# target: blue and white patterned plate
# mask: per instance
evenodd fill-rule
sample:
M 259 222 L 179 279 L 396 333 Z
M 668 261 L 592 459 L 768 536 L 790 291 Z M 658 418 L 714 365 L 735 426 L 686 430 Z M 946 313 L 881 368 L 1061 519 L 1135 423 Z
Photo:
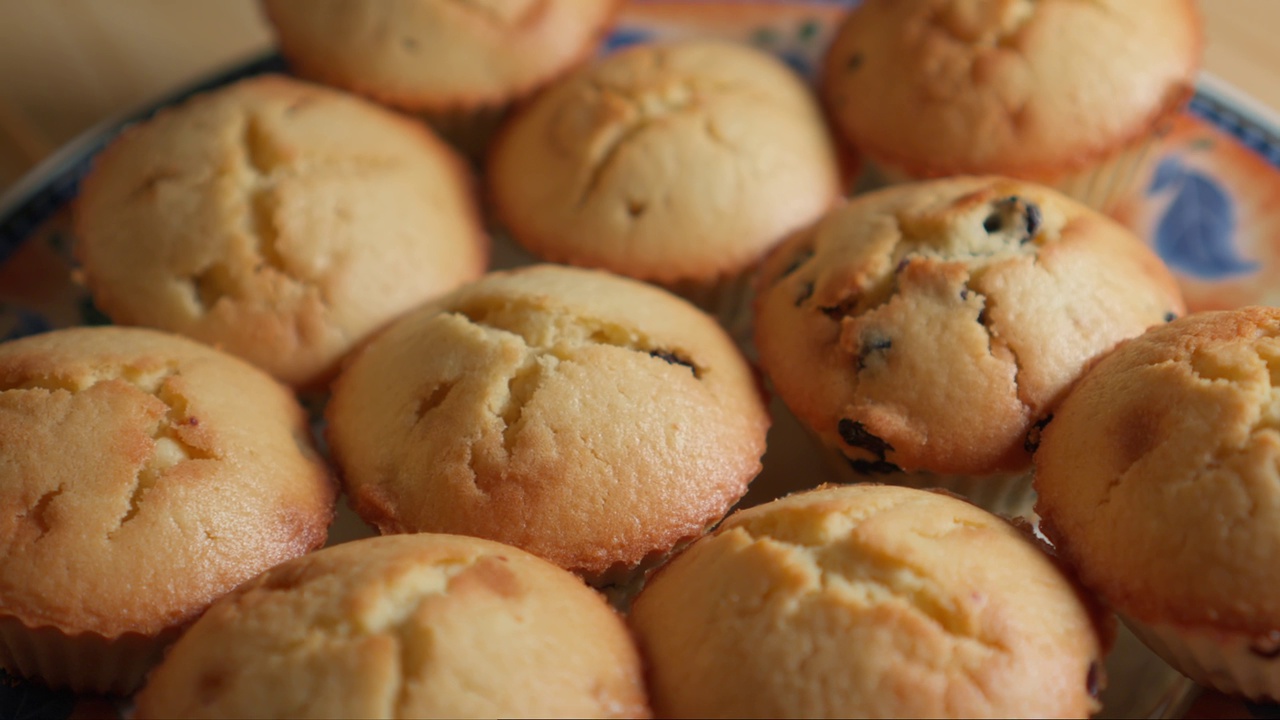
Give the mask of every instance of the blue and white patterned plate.
M 1205 76 L 1189 109 L 1159 142 L 1157 168 L 1143 190 L 1121 204 L 1115 215 L 1148 241 L 1177 273 L 1191 309 L 1227 308 L 1248 304 L 1280 304 L 1280 124 L 1266 111 L 1221 82 Z M 123 117 L 96 126 L 52 156 L 0 197 L 0 341 L 66 326 L 109 323 L 75 282 L 69 210 L 95 154 L 126 126 L 191 95 L 258 74 L 288 70 L 279 55 L 267 54 L 247 61 Z M 698 2 L 651 0 L 631 5 L 603 51 L 653 39 L 712 35 L 747 42 L 776 54 L 801 73 L 811 77 L 838 19 L 854 0 Z M 1107 667 L 1112 682 L 1104 698 L 1104 714 L 1113 717 L 1169 717 L 1181 715 L 1194 695 L 1193 687 L 1128 636 L 1123 636 Z M 123 702 L 82 698 L 7 679 L 0 672 L 0 718 L 54 718 L 109 715 L 123 711 Z M 776 481 L 781 475 L 795 476 L 802 457 L 774 443 L 803 435 L 781 421 L 770 437 L 765 473 L 752 487 L 756 502 L 792 489 Z M 1275 709 L 1238 705 L 1236 710 L 1264 718 Z M 520 257 L 513 248 L 498 248 L 499 257 Z

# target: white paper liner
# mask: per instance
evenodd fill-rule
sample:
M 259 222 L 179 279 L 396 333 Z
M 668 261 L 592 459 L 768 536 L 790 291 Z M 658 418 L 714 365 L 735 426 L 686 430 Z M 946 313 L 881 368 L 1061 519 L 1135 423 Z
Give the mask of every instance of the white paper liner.
M 847 483 L 873 482 L 922 489 L 943 489 L 963 497 L 985 510 L 1007 518 L 1021 517 L 1034 521 L 1035 494 L 1031 484 L 1032 474 L 1030 467 L 1025 471 L 977 476 L 938 474 L 924 471 L 864 474 L 854 470 L 848 458 L 838 450 L 822 445 L 824 456 L 838 482 Z M 815 442 L 822 443 L 815 437 Z
M 754 271 L 745 271 L 738 274 L 719 278 L 711 281 L 685 281 L 664 285 L 665 288 L 687 300 L 713 317 L 729 334 L 738 345 L 745 350 L 751 349 L 752 307 L 753 290 L 752 285 Z M 755 357 L 748 351 L 749 357 Z
M 1272 637 L 1259 638 L 1243 634 L 1165 624 L 1148 624 L 1121 614 L 1121 619 L 1143 643 L 1173 667 L 1199 684 L 1210 687 L 1227 694 L 1242 696 L 1254 701 L 1280 701 L 1280 632 L 1272 633 Z
M 0 666 L 18 676 L 39 679 L 52 688 L 68 688 L 74 692 L 107 695 L 128 695 L 139 687 L 149 669 L 159 662 L 165 646 L 177 638 L 181 628 L 169 628 L 156 637 L 127 633 L 118 638 L 107 638 L 91 633 L 68 635 L 52 627 L 28 628 L 14 617 L 0 618 Z
M 1080 171 L 1069 174 L 1052 183 L 1042 183 L 1102 213 L 1109 213 L 1123 200 L 1143 186 L 1149 175 L 1150 166 L 1156 155 L 1152 150 L 1156 143 L 1156 136 L 1152 136 L 1125 148 L 1103 160 Z M 927 179 L 915 176 L 898 167 L 867 157 L 865 161 L 863 172 L 857 183 L 858 192 L 863 192 L 883 187 Z
M 427 124 L 441 138 L 447 142 L 464 157 L 474 163 L 481 163 L 485 157 L 490 143 L 506 117 L 507 106 L 495 106 L 463 111 L 420 112 L 417 117 Z

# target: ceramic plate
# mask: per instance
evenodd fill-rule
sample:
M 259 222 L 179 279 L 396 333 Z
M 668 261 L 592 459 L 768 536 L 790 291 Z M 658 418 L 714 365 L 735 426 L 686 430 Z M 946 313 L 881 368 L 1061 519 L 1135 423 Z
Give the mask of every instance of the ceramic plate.
M 1280 304 L 1280 126 L 1262 109 L 1221 82 L 1205 76 L 1190 107 L 1158 142 L 1159 163 L 1143 188 L 1122 203 L 1115 215 L 1149 242 L 1180 278 L 1191 310 L 1226 308 L 1249 304 Z M 93 158 L 122 128 L 188 96 L 256 74 L 288 70 L 276 54 L 257 57 L 117 120 L 93 128 L 47 160 L 0 198 L 0 341 L 66 326 L 108 322 L 74 281 L 69 216 L 81 180 Z M 606 43 L 604 53 L 638 42 L 676 37 L 715 36 L 746 42 L 776 54 L 809 78 L 850 0 L 681 2 L 668 0 L 634 2 Z M 1108 661 L 1110 685 L 1104 696 L 1104 717 L 1174 717 L 1183 715 L 1198 691 L 1126 633 Z M 755 504 L 795 489 L 794 478 L 808 478 L 810 487 L 825 480 L 823 467 L 808 451 L 808 440 L 777 402 L 779 420 L 770 434 L 764 474 L 754 483 L 746 504 Z M 55 718 L 114 715 L 124 710 L 123 702 L 74 696 L 2 677 L 0 672 L 0 717 Z M 340 513 L 333 543 L 372 533 L 359 519 Z M 500 239 L 495 250 L 495 267 L 506 267 L 526 262 L 529 257 Z M 1257 716 L 1274 716 L 1274 708 L 1248 707 Z M 1244 712 L 1237 704 L 1225 712 Z

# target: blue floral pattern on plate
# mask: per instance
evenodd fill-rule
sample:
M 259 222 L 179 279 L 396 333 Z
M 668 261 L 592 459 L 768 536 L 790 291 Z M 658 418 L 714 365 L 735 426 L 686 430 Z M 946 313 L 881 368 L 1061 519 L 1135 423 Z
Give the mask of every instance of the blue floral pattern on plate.
M 1217 280 L 1256 271 L 1260 265 L 1240 257 L 1233 244 L 1237 221 L 1237 215 L 1233 200 L 1218 182 L 1204 173 L 1189 168 L 1176 156 L 1169 156 L 1159 163 L 1148 191 L 1149 195 L 1155 197 L 1170 193 L 1175 195 L 1157 226 L 1154 247 L 1163 260 L 1173 269 L 1203 279 Z

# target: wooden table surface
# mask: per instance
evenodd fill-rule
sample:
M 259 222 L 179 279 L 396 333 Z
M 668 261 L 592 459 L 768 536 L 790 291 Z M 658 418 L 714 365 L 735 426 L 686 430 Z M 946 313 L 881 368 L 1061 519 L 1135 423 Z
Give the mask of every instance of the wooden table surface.
M 0 192 L 43 156 L 97 122 L 269 46 L 272 40 L 253 0 L 0 0 Z M 1201 0 L 1208 27 L 1205 67 L 1269 107 L 1280 109 L 1280 45 L 1273 41 L 1272 29 L 1280 25 L 1280 0 Z

